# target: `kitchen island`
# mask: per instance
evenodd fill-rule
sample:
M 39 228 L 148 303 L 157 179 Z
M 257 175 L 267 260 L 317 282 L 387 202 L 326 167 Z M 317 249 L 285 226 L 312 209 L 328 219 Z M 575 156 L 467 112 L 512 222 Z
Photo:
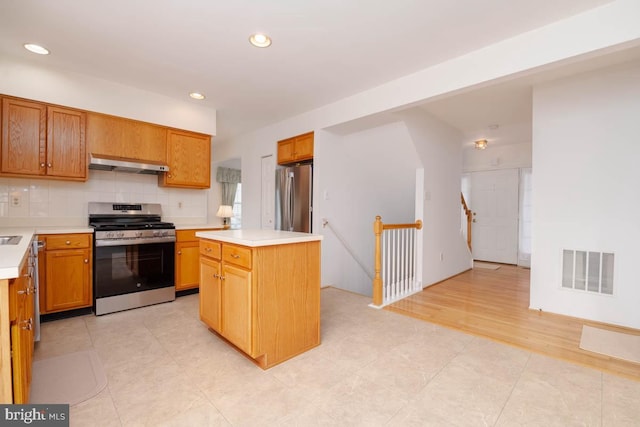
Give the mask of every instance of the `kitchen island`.
M 320 235 L 272 230 L 225 230 L 195 233 L 200 239 L 200 318 L 214 332 L 251 358 L 261 368 L 266 369 L 320 345 Z

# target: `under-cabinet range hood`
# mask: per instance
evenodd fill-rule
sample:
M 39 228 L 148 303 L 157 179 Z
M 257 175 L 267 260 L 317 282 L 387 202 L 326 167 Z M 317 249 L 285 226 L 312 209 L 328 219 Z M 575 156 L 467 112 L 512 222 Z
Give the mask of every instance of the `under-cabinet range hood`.
M 165 164 L 153 162 L 147 162 L 140 160 L 106 156 L 91 154 L 90 158 L 89 169 L 144 174 L 158 174 L 169 171 L 169 166 Z

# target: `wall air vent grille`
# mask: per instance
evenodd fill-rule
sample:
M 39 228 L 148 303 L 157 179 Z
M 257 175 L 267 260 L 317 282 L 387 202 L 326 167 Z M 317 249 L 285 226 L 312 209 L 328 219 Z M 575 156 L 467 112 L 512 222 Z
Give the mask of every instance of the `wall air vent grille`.
M 613 294 L 613 285 L 614 255 L 613 253 L 572 250 L 563 249 L 562 270 L 562 287 L 572 289 L 596 293 L 611 295 Z

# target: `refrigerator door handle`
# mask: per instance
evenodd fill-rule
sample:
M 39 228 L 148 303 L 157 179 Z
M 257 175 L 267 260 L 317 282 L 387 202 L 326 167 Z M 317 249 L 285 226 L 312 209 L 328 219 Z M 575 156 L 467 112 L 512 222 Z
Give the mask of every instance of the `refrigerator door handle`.
M 288 188 L 288 194 L 289 198 L 288 205 L 289 213 L 288 211 L 287 231 L 293 231 L 294 227 L 294 205 L 295 201 L 294 192 L 295 187 L 294 182 L 294 173 L 289 171 Z

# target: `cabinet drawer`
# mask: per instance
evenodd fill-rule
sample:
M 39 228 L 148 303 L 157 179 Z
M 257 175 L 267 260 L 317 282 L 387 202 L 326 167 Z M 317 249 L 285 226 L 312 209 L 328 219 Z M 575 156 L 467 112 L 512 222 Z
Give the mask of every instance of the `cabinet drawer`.
M 180 230 L 176 230 L 176 241 L 180 242 L 187 241 L 198 241 L 200 238 L 195 235 L 198 232 L 203 232 L 219 230 L 223 230 L 223 228 L 219 228 L 203 229 L 194 229 Z
M 89 248 L 91 245 L 91 234 L 69 234 L 67 235 L 51 235 L 45 237 L 45 250 L 60 249 L 66 249 Z
M 209 257 L 216 259 L 221 259 L 221 243 L 205 240 L 200 240 L 200 254 Z
M 179 242 L 192 241 L 196 241 L 199 239 L 195 236 L 196 230 L 189 229 L 191 230 L 176 230 L 176 241 Z
M 234 264 L 251 270 L 252 262 L 252 257 L 251 250 L 248 248 L 238 246 L 230 245 L 225 244 L 222 249 L 222 257 L 223 261 L 229 263 Z

